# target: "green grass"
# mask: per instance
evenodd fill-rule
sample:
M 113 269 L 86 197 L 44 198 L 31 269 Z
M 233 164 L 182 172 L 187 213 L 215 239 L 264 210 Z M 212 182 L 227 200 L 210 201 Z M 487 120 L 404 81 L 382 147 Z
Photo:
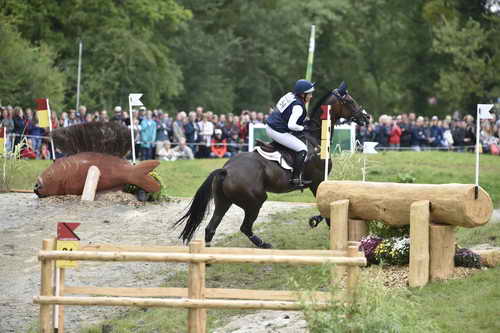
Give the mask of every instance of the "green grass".
M 364 287 L 363 303 L 358 312 L 357 327 L 365 327 L 365 332 L 416 332 L 419 328 L 419 317 L 425 327 L 435 327 L 430 332 L 498 332 L 500 328 L 500 289 L 497 284 L 500 279 L 500 268 L 480 272 L 467 279 L 433 283 L 421 289 L 395 291 L 375 289 L 369 286 Z M 227 264 L 218 264 L 207 268 L 207 288 L 229 288 L 295 290 L 297 283 L 304 289 L 327 290 L 329 286 L 325 279 L 325 268 L 313 266 Z M 308 217 L 315 213 L 315 209 L 306 208 L 287 213 L 276 213 L 269 222 L 260 226 L 258 233 L 263 239 L 272 243 L 275 248 L 286 249 L 326 249 L 329 245 L 329 231 L 325 224 L 321 224 L 318 228 L 311 230 L 307 224 Z M 110 332 L 156 332 L 175 333 L 185 331 L 187 314 L 187 310 L 165 309 L 141 309 L 130 311 L 119 317 L 89 328 L 83 329 L 82 333 L 100 333 L 102 325 L 109 325 L 114 329 Z M 235 315 L 252 313 L 249 311 L 226 310 L 210 310 L 208 314 L 209 322 L 209 331 L 226 323 Z M 166 278 L 162 286 L 169 287 L 187 287 L 187 274 L 184 270 L 175 274 L 165 271 Z M 237 233 L 218 242 L 217 246 L 232 247 L 249 247 L 250 243 L 244 235 Z M 362 280 L 369 282 L 377 275 L 378 267 L 363 268 Z M 475 229 L 461 229 L 462 238 L 468 238 Z M 339 313 L 338 308 L 327 316 L 327 327 L 333 327 L 328 322 Z M 315 329 L 314 332 L 328 332 L 332 330 Z M 336 329 L 335 332 L 349 332 Z M 340 327 L 347 327 L 349 322 Z
M 366 155 L 356 154 L 351 157 L 336 157 L 334 163 L 334 172 L 329 179 L 345 179 L 362 180 L 361 168 L 363 164 L 363 158 L 367 157 L 367 181 L 380 181 L 397 182 L 400 176 L 408 175 L 415 178 L 415 182 L 424 184 L 457 183 L 474 183 L 475 157 L 472 153 L 431 152 L 384 152 L 374 155 Z M 157 170 L 168 185 L 168 192 L 170 196 L 185 197 L 192 197 L 197 189 L 211 171 L 222 166 L 227 160 L 215 159 L 168 162 L 162 162 Z M 496 207 L 500 207 L 500 160 L 497 156 L 483 155 L 481 159 L 481 171 L 480 184 L 490 195 Z M 22 168 L 15 177 L 12 188 L 27 189 L 32 189 L 37 177 L 51 162 L 47 161 L 25 161 Z M 296 191 L 288 194 L 269 194 L 269 200 L 297 202 L 315 202 L 310 191 Z
M 490 223 L 483 226 L 476 228 L 464 228 L 458 227 L 456 230 L 456 240 L 459 246 L 464 247 L 470 247 L 474 245 L 483 244 L 487 243 L 491 246 L 500 247 L 500 223 Z

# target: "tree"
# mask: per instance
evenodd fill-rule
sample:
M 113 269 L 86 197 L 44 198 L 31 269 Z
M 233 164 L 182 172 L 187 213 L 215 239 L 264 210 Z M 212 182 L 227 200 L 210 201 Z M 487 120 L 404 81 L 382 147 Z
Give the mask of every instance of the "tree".
M 21 38 L 20 34 L 0 17 L 0 58 L 2 61 L 0 67 L 0 96 L 4 97 L 1 102 L 5 104 L 9 103 L 14 105 L 33 106 L 35 98 L 50 98 L 50 102 L 53 107 L 61 106 L 64 96 L 65 75 L 54 67 L 54 61 L 55 55 L 51 48 L 44 44 L 37 47 L 31 46 L 29 42 Z

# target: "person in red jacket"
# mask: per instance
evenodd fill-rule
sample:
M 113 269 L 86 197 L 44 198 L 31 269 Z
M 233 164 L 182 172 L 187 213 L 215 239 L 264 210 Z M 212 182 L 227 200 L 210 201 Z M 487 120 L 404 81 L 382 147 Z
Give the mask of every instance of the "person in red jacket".
M 230 155 L 228 151 L 227 150 L 227 140 L 222 138 L 222 130 L 220 129 L 215 129 L 214 134 L 214 136 L 211 141 L 211 151 L 210 156 L 213 158 L 220 158 L 229 157 Z
M 389 139 L 389 144 L 392 149 L 399 149 L 400 145 L 400 139 L 402 134 L 402 130 L 401 129 L 398 125 L 398 120 L 393 120 L 391 117 L 388 121 L 392 123 L 391 126 L 390 134 Z

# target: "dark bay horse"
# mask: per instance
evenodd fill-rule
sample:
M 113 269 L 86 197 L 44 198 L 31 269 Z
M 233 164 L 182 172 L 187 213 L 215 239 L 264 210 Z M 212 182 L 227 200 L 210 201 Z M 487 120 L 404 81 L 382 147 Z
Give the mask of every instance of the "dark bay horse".
M 175 223 L 175 227 L 185 222 L 184 228 L 179 237 L 186 243 L 191 240 L 195 232 L 208 212 L 208 206 L 213 197 L 215 205 L 214 213 L 205 231 L 205 243 L 209 245 L 223 217 L 232 204 L 236 204 L 244 210 L 245 216 L 240 229 L 252 242 L 256 246 L 262 248 L 272 248 L 271 244 L 265 242 L 259 237 L 253 233 L 252 228 L 261 208 L 267 197 L 267 192 L 278 193 L 292 192 L 289 182 L 291 172 L 280 167 L 277 162 L 265 159 L 256 151 L 241 153 L 230 159 L 222 168 L 214 170 L 207 178 L 197 191 L 186 214 Z M 369 119 L 368 115 L 347 92 L 347 87 L 343 82 L 339 88 L 335 89 L 322 97 L 309 114 L 309 121 L 304 132 L 308 144 L 309 156 L 305 165 L 303 175 L 305 179 L 312 181 L 309 187 L 314 196 L 319 185 L 324 179 L 324 160 L 320 160 L 319 147 L 321 136 L 321 105 L 330 105 L 331 129 L 342 117 L 346 122 L 354 121 L 360 125 L 367 123 Z M 329 168 L 330 173 L 332 164 L 330 159 Z M 313 217 L 318 223 L 319 217 Z

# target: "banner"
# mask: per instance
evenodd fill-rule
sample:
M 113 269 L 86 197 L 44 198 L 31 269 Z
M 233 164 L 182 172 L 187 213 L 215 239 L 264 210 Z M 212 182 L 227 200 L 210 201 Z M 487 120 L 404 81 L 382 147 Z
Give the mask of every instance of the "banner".
M 36 107 L 38 122 L 39 120 L 38 126 L 42 128 L 49 128 L 49 114 L 48 99 L 36 99 L 37 109 Z

